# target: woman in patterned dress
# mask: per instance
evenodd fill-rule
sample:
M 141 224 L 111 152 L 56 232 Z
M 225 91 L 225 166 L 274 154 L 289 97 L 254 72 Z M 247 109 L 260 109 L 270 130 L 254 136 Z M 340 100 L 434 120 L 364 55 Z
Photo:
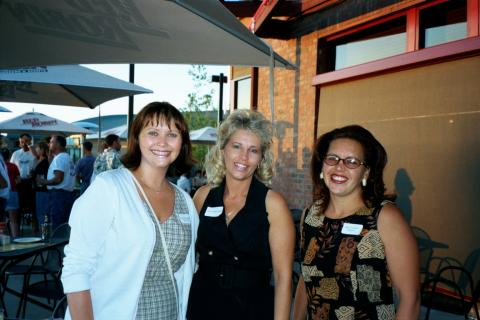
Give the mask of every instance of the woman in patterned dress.
M 352 125 L 331 131 L 321 136 L 316 142 L 312 158 L 312 177 L 314 185 L 314 203 L 303 213 L 301 225 L 301 247 L 302 275 L 297 287 L 294 309 L 294 319 L 305 319 L 308 314 L 308 319 L 397 319 L 410 320 L 417 319 L 419 311 L 419 277 L 418 252 L 416 242 L 410 228 L 399 209 L 391 202 L 386 201 L 383 171 L 387 161 L 387 156 L 383 147 L 368 130 L 356 125 Z M 399 303 L 395 309 L 393 294 L 395 288 Z
M 62 280 L 68 299 L 67 319 L 141 319 L 166 320 L 185 319 L 189 290 L 195 265 L 195 243 L 198 218 L 193 202 L 188 194 L 167 180 L 167 172 L 180 174 L 190 169 L 192 162 L 188 127 L 181 113 L 169 103 L 155 102 L 146 105 L 136 117 L 131 127 L 127 152 L 122 160 L 125 167 L 100 173 L 93 183 L 75 203 L 70 218 L 71 231 L 70 242 L 66 247 Z

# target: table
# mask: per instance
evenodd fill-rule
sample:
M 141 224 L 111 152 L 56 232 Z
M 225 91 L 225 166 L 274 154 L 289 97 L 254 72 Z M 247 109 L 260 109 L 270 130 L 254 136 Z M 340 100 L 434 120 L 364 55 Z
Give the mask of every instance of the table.
M 11 243 L 3 245 L 0 245 L 0 276 L 2 289 L 3 291 L 0 295 L 0 302 L 1 306 L 5 311 L 5 316 L 7 311 L 3 297 L 6 290 L 7 291 L 21 297 L 21 293 L 6 287 L 6 283 L 4 283 L 6 270 L 10 267 L 24 260 L 42 253 L 50 249 L 59 247 L 67 244 L 69 240 L 68 238 L 53 238 L 48 241 L 43 241 L 31 243 Z

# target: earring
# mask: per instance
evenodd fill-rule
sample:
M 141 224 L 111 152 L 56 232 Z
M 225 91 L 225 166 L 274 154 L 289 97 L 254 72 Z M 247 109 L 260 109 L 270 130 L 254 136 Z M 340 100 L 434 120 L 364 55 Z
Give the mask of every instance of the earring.
M 367 183 L 367 179 L 364 177 L 361 182 L 363 187 L 366 187 Z
M 320 174 L 320 179 L 323 180 L 324 179 L 323 170 Z

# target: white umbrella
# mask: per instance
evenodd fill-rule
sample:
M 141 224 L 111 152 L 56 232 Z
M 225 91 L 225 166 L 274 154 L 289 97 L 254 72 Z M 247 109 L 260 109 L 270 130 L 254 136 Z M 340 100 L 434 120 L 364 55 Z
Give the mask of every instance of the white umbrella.
M 42 134 L 61 134 L 67 136 L 73 134 L 85 134 L 92 133 L 92 131 L 83 128 L 43 114 L 35 112 L 28 112 L 19 116 L 0 122 L 0 132 L 5 133 L 25 133 L 23 132 Z
M 98 105 L 107 101 L 125 96 L 143 93 L 151 93 L 152 91 L 136 85 L 110 76 L 82 66 L 74 65 L 63 65 L 61 66 L 35 67 L 26 68 L 0 69 L 0 101 L 65 105 L 94 108 Z
M 212 127 L 207 126 L 203 128 L 191 131 L 190 134 L 190 139 L 192 143 L 207 144 L 213 144 L 216 142 L 217 138 L 217 129 Z
M 108 129 L 101 132 L 100 137 L 100 138 L 104 138 L 110 134 L 115 134 L 121 138 L 119 139 L 127 139 L 128 137 L 128 127 L 126 124 L 120 126 Z M 98 139 L 98 133 L 93 133 L 95 134 L 90 134 L 86 136 L 86 140 L 93 139 Z
M 86 129 L 94 131 L 91 129 L 97 129 L 100 127 L 97 124 L 85 121 L 78 121 L 71 123 L 73 124 Z
M 0 38 L 3 44 L 0 54 L 0 68 L 11 67 L 68 64 L 123 63 L 177 63 L 264 66 L 269 66 L 273 59 L 275 66 L 294 67 L 289 62 L 274 53 L 270 46 L 253 34 L 218 0 L 141 0 L 119 1 L 99 0 L 91 1 L 51 0 L 1 0 L 0 5 Z
M 12 111 L 2 106 L 0 106 L 0 112 L 10 112 Z

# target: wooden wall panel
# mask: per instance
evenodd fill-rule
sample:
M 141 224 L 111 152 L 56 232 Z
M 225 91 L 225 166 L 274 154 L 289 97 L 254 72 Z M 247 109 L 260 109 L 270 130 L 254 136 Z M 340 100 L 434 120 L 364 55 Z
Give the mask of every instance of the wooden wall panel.
M 385 177 L 388 191 L 400 191 L 399 206 L 403 208 L 411 224 L 425 229 L 434 240 L 448 245 L 449 249 L 435 249 L 434 255 L 452 255 L 462 261 L 470 251 L 480 246 L 480 174 L 480 56 L 477 56 L 359 80 L 322 87 L 320 91 L 318 130 L 319 135 L 333 128 L 353 123 L 365 126 L 383 143 L 390 157 Z

